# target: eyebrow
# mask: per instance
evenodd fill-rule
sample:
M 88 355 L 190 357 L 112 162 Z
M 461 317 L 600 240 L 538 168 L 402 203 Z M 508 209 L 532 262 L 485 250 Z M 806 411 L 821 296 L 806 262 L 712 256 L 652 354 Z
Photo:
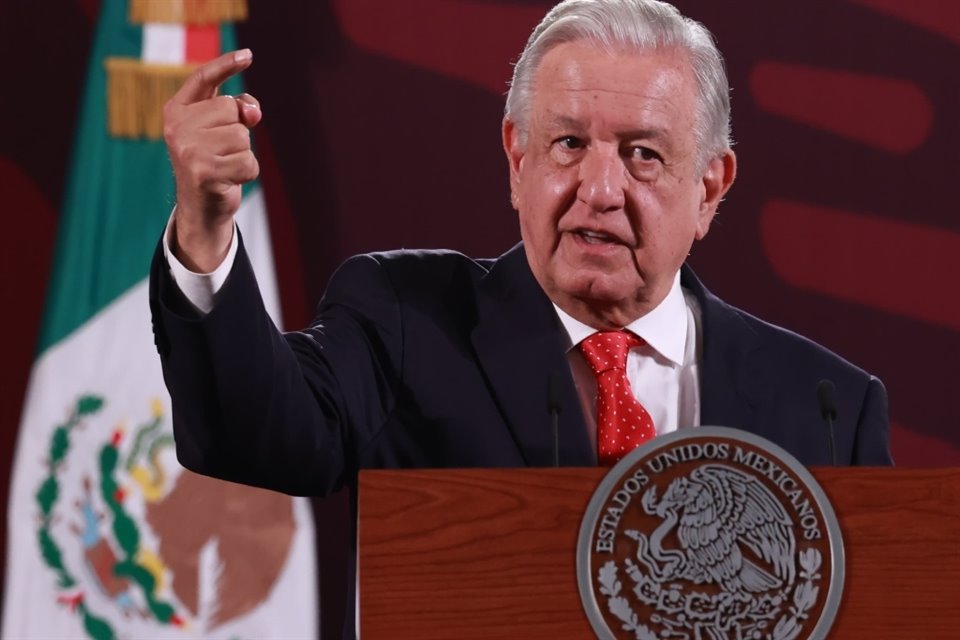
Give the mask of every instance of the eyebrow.
M 617 136 L 622 139 L 635 139 L 648 140 L 653 139 L 667 142 L 669 138 L 665 129 L 655 127 L 637 127 L 617 131 Z M 582 130 L 587 127 L 582 121 L 575 117 L 559 114 L 555 114 L 551 113 L 544 119 L 549 127 L 578 130 Z

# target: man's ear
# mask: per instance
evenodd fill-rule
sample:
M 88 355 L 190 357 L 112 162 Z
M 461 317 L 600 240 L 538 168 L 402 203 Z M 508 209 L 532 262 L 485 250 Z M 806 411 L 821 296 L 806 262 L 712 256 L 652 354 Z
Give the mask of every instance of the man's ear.
M 718 156 L 710 160 L 704 172 L 702 179 L 702 195 L 700 203 L 696 239 L 701 240 L 707 235 L 712 221 L 717 212 L 718 206 L 736 178 L 737 162 L 733 151 L 728 149 Z
M 519 179 L 524 153 L 520 139 L 520 131 L 516 124 L 508 118 L 504 118 L 502 124 L 502 138 L 503 146 L 508 162 L 510 174 L 511 199 L 514 209 L 519 208 Z

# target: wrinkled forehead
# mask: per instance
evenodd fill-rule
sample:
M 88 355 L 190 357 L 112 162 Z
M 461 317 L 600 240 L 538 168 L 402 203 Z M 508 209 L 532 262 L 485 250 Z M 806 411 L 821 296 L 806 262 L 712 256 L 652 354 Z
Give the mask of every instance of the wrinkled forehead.
M 690 82 L 695 89 L 697 83 L 689 51 L 679 46 L 658 46 L 642 47 L 624 44 L 612 45 L 586 38 L 555 43 L 544 51 L 533 73 L 535 87 L 542 75 L 560 64 L 567 62 L 577 62 L 582 68 L 589 68 L 592 72 L 630 80 L 630 75 L 636 73 L 638 69 L 669 68 Z M 641 79 L 634 76 L 633 81 Z
M 569 113 L 570 108 L 589 112 L 598 109 L 611 109 L 628 112 L 652 111 L 669 113 L 676 119 L 686 121 L 696 118 L 697 86 L 687 52 L 677 48 L 633 49 L 612 49 L 584 40 L 560 43 L 546 52 L 536 70 L 532 87 L 533 107 L 537 118 L 550 114 L 565 118 L 578 117 L 578 113 Z
M 558 80 L 590 80 L 619 83 L 625 89 L 632 85 L 643 85 L 650 75 L 669 73 L 678 80 L 682 80 L 687 86 L 675 85 L 676 90 L 696 89 L 696 79 L 687 50 L 677 47 L 635 48 L 625 46 L 615 48 L 583 39 L 559 43 L 546 51 L 534 73 L 534 87 Z

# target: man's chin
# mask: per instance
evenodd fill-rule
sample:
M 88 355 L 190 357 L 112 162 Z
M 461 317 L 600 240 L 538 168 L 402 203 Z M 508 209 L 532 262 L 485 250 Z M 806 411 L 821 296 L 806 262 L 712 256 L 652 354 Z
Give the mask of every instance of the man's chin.
M 625 282 L 621 279 L 609 277 L 609 274 L 579 274 L 560 283 L 558 288 L 563 296 L 597 308 L 604 308 L 615 307 L 636 300 L 642 285 L 638 282 Z

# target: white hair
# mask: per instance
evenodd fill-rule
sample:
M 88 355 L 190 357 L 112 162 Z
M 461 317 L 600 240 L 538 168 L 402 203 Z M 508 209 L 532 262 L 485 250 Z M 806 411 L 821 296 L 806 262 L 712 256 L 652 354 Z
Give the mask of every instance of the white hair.
M 700 23 L 684 16 L 673 5 L 657 0 L 565 0 L 550 10 L 532 33 L 515 67 L 506 102 L 505 116 L 517 126 L 521 144 L 525 147 L 528 130 L 528 119 L 535 74 L 540 63 L 548 51 L 562 43 L 587 40 L 602 50 L 611 52 L 674 48 L 687 52 L 698 86 L 697 119 L 695 130 L 701 169 L 712 158 L 731 147 L 729 86 L 722 58 L 709 31 Z

